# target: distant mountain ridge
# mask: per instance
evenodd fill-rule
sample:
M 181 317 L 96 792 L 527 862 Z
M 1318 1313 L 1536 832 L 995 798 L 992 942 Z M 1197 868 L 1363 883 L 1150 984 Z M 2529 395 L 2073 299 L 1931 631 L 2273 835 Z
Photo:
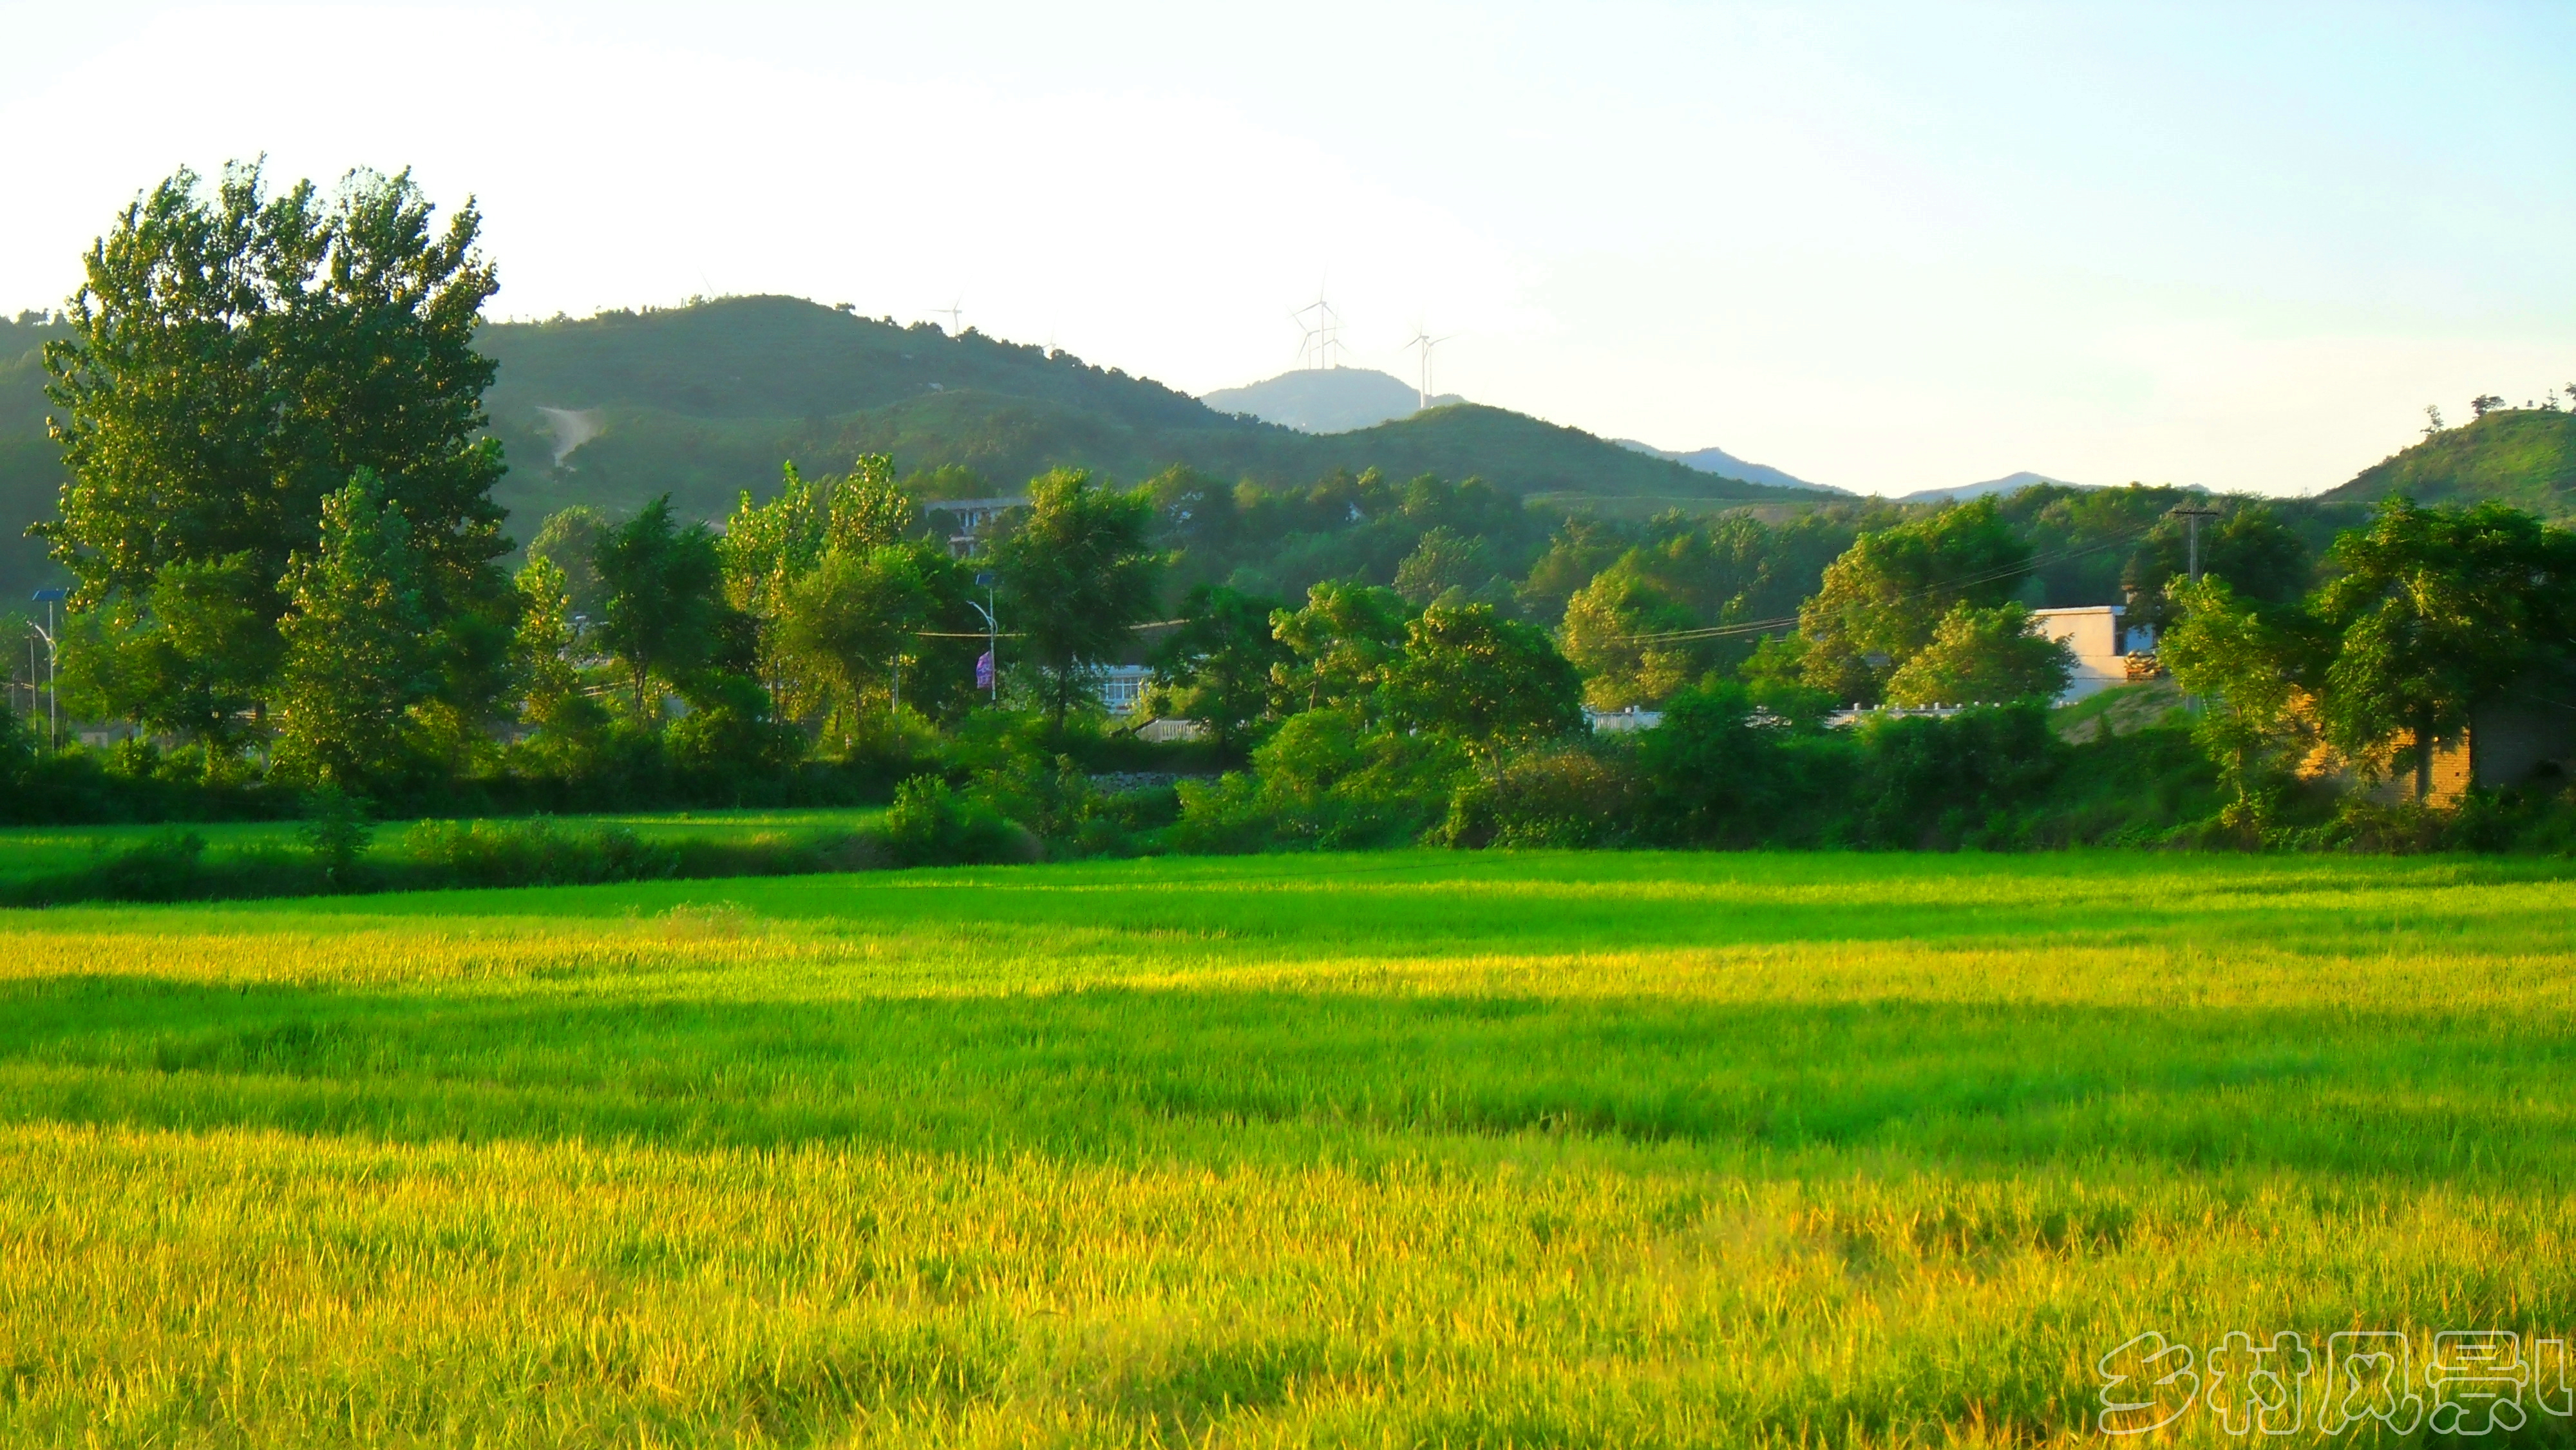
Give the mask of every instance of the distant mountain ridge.
M 2082 484 L 2029 471 L 2019 471 L 2000 478 L 1951 487 L 1918 490 L 1896 497 L 1896 503 L 1958 502 L 1986 496 L 2008 496 L 2035 485 L 2046 485 L 2083 490 L 2097 489 L 2099 485 Z
M 1335 433 L 1352 431 L 1406 418 L 1427 407 L 1441 407 L 1467 401 L 1456 395 L 1440 395 L 1423 404 L 1417 388 L 1387 373 L 1360 367 L 1298 369 L 1242 387 L 1219 389 L 1199 396 L 1201 402 L 1220 413 L 1245 414 L 1306 433 Z
M 1635 451 L 1677 462 L 1698 471 L 1754 483 L 1821 491 L 1849 496 L 1848 490 L 1804 480 L 1767 465 L 1747 462 L 1715 446 L 1687 451 L 1666 450 L 1632 439 L 1611 440 Z

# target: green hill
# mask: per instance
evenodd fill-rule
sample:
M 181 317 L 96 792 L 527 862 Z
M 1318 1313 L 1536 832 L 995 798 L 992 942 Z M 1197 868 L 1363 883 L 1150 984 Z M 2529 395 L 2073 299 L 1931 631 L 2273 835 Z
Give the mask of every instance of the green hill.
M 1511 493 L 1623 498 L 1806 500 L 1806 493 L 1720 478 L 1506 410 L 1460 404 L 1348 434 L 1313 435 L 1215 410 L 1167 386 L 1036 347 L 859 317 L 795 298 L 749 297 L 588 318 L 488 325 L 479 342 L 501 364 L 487 407 L 512 465 L 498 493 L 522 539 L 544 513 L 580 501 L 627 509 L 666 491 L 692 516 L 722 517 L 741 490 L 767 491 L 788 459 L 809 471 L 838 470 L 861 452 L 891 453 L 902 472 L 962 465 L 1002 492 L 1053 466 L 1084 466 L 1132 483 L 1179 463 L 1221 477 L 1285 486 L 1375 467 L 1392 476 L 1480 477 Z M 45 433 L 40 343 L 63 330 L 41 322 L 0 320 L 0 609 L 55 576 L 23 526 L 51 513 L 62 471 Z
M 2460 503 L 2495 499 L 2560 522 L 2576 517 L 2576 413 L 2536 409 L 2499 410 L 2466 425 L 2441 431 L 2363 471 L 2349 482 L 2318 496 L 2327 502 L 2370 503 L 2401 491 L 2424 503 Z
M 1309 483 L 1338 469 L 1482 478 L 1510 492 L 1770 500 L 1790 492 L 1708 475 L 1505 410 L 1459 404 L 1355 432 L 1317 436 L 1215 410 L 1151 380 L 970 331 L 953 338 L 931 324 L 900 326 L 785 297 L 730 298 L 674 309 L 488 328 L 483 345 L 502 363 L 489 408 L 515 464 L 502 498 L 518 513 L 583 501 L 626 507 L 666 490 L 685 511 L 707 517 L 726 511 L 741 488 L 765 489 L 785 459 L 807 469 L 840 467 L 859 452 L 891 453 L 903 472 L 958 465 L 1007 490 L 1054 466 L 1083 466 L 1132 482 L 1174 465 L 1277 485 Z M 561 430 L 543 409 L 579 411 L 602 431 L 554 464 Z
M 68 334 L 67 329 L 26 316 L 15 319 L 0 317 L 0 614 L 23 610 L 33 588 L 60 581 L 41 543 L 23 536 L 27 524 L 52 514 L 64 475 L 56 448 L 47 435 L 41 348 L 45 341 Z

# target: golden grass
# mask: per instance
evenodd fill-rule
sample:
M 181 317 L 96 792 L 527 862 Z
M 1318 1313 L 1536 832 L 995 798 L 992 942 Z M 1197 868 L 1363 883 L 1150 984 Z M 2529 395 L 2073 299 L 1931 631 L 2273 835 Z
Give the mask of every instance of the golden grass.
M 2089 1438 L 2097 1356 L 2144 1328 L 2205 1344 L 2227 1331 L 2576 1326 L 2567 882 L 2545 867 L 2091 856 L 2019 858 L 1424 857 L 1110 865 L 0 917 L 0 1441 L 69 1444 L 1997 1444 Z

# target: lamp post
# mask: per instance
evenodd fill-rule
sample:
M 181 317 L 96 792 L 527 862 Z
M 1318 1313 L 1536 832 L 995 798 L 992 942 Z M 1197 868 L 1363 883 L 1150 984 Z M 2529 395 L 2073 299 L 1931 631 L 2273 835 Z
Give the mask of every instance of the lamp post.
M 985 658 L 986 670 L 992 703 L 997 706 L 999 677 L 998 660 L 998 627 L 994 604 L 995 575 L 988 571 L 976 573 L 974 582 L 987 590 L 987 600 L 979 605 L 970 598 L 967 602 L 982 615 L 988 627 L 988 648 Z
M 46 605 L 46 624 L 36 627 L 46 643 L 48 727 L 48 750 L 58 749 L 58 660 L 56 607 L 67 598 L 67 590 L 57 587 L 36 590 L 31 598 Z

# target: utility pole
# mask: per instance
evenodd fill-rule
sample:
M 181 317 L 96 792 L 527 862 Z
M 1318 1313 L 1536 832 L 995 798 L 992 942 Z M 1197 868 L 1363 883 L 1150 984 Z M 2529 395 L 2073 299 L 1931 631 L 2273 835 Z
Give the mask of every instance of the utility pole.
M 48 727 L 48 750 L 58 749 L 59 720 L 58 701 L 58 656 L 56 606 L 67 598 L 67 590 L 58 587 L 36 590 L 32 600 L 46 604 L 46 625 L 37 627 L 46 644 Z
M 2181 519 L 2185 522 L 2187 533 L 2187 579 L 2196 584 L 2200 576 L 2197 541 L 2201 521 L 2221 517 L 2219 511 L 2200 505 L 2184 505 L 2170 510 L 2168 516 Z

